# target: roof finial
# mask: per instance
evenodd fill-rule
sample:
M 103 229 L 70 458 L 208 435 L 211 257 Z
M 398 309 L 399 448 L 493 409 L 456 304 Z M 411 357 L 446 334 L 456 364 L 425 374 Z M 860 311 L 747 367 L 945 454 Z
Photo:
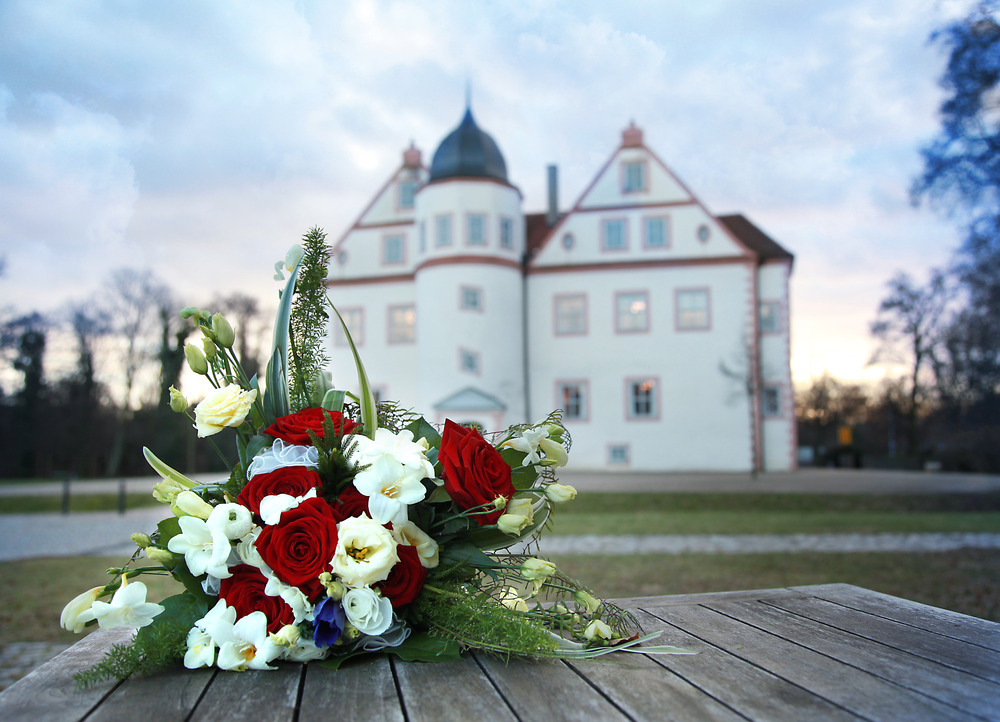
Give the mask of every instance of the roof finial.
M 466 111 L 471 111 L 471 95 L 472 91 L 471 86 L 471 78 L 467 77 L 466 81 L 465 96 L 465 101 Z

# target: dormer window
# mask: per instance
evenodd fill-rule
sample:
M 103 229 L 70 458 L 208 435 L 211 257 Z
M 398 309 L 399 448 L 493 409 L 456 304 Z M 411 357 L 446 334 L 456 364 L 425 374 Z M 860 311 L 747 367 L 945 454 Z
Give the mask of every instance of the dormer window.
M 646 173 L 646 162 L 641 161 L 631 161 L 623 163 L 622 174 L 622 189 L 624 193 L 628 193 L 641 192 L 647 190 Z
M 409 180 L 398 183 L 398 204 L 400 209 L 413 209 L 415 195 L 418 185 L 417 181 Z

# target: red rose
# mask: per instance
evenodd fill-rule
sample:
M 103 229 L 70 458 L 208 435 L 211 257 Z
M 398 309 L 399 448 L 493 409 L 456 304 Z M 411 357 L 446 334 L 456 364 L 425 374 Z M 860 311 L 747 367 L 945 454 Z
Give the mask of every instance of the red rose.
M 511 479 L 511 470 L 498 451 L 475 430 L 458 425 L 450 420 L 446 420 L 438 459 L 442 462 L 442 478 L 446 489 L 451 497 L 461 509 L 468 509 L 493 502 L 499 495 L 509 499 L 515 492 Z M 494 524 L 503 512 L 503 507 L 487 514 L 479 514 L 474 517 L 480 525 Z
M 397 548 L 397 553 L 400 561 L 393 566 L 386 580 L 377 585 L 383 596 L 390 600 L 394 608 L 400 607 L 410 603 L 416 598 L 423 586 L 427 575 L 427 570 L 422 564 L 415 547 L 401 544 Z
M 239 503 L 251 510 L 253 514 L 259 516 L 259 509 L 260 501 L 265 497 L 270 495 L 285 494 L 295 497 L 303 496 L 311 489 L 321 486 L 322 482 L 320 476 L 314 469 L 302 466 L 290 466 L 279 468 L 271 472 L 255 475 L 243 488 L 236 499 Z
M 335 432 L 340 436 L 352 433 L 362 425 L 343 417 L 342 413 L 337 411 L 327 411 L 320 408 L 307 408 L 293 414 L 277 418 L 275 422 L 266 429 L 265 433 L 292 444 L 307 445 L 312 443 L 307 431 L 312 431 L 320 438 L 324 437 L 322 426 L 326 414 L 333 420 Z
M 337 520 L 329 504 L 321 498 L 312 498 L 304 501 L 295 508 L 282 513 L 279 524 L 264 526 L 255 543 L 261 557 L 282 582 L 300 588 L 312 601 L 323 592 L 323 587 L 318 578 L 323 571 L 330 571 L 329 564 L 334 555 L 338 539 L 337 532 Z
M 366 514 L 370 517 L 371 516 L 368 505 L 369 501 L 369 497 L 361 493 L 352 484 L 344 489 L 336 499 L 331 504 L 334 515 L 339 522 L 345 519 Z
M 220 597 L 226 601 L 227 605 L 236 609 L 238 619 L 256 611 L 262 611 L 268 620 L 267 628 L 269 632 L 276 633 L 283 625 L 294 623 L 294 615 L 290 606 L 280 597 L 273 597 L 265 594 L 266 579 L 259 569 L 250 565 L 243 564 L 231 568 L 232 576 L 220 581 Z

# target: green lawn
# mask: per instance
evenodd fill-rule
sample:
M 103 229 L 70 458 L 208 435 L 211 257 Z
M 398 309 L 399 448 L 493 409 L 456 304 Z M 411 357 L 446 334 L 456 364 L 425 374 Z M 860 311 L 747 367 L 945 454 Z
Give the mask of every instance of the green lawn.
M 45 496 L 26 496 L 0 497 L 0 514 L 47 513 L 57 513 L 62 511 L 62 497 L 58 495 L 47 495 Z M 97 493 L 93 494 L 77 493 L 70 496 L 70 512 L 105 511 L 114 511 L 118 510 L 119 496 L 114 493 Z M 126 498 L 126 509 L 132 509 L 156 506 L 160 504 L 147 492 L 141 493 L 127 493 Z

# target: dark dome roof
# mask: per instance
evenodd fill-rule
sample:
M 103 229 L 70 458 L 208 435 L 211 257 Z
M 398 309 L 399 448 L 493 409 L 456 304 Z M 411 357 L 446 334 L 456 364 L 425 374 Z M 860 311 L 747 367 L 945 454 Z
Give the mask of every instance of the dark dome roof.
M 464 116 L 458 127 L 443 139 L 434 154 L 430 170 L 429 181 L 458 177 L 485 177 L 507 182 L 506 164 L 498 146 L 491 136 L 479 128 L 472 116 L 471 110 L 467 108 Z

